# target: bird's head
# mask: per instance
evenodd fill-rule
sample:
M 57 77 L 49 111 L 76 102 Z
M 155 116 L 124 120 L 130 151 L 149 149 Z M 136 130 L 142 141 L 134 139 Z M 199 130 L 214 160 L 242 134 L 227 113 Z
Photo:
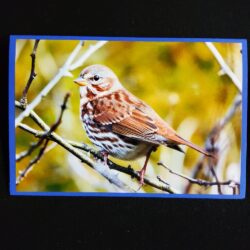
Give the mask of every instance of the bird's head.
M 80 86 L 81 97 L 83 93 L 84 94 L 87 95 L 87 94 L 95 96 L 97 95 L 109 93 L 117 90 L 122 88 L 122 86 L 119 81 L 117 77 L 113 71 L 107 67 L 102 65 L 92 65 L 83 69 L 79 77 L 79 78 L 73 81 Z

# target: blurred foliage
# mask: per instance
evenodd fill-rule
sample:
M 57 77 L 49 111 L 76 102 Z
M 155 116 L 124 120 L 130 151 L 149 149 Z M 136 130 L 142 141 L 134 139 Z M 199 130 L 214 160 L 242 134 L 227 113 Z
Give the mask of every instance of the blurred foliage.
M 197 144 L 203 146 L 209 132 L 215 124 L 225 113 L 237 93 L 236 88 L 227 75 L 219 76 L 220 67 L 213 55 L 203 43 L 197 42 L 121 42 L 113 41 L 108 43 L 91 56 L 82 67 L 72 72 L 75 78 L 85 66 L 93 64 L 104 64 L 113 70 L 127 89 L 153 107 L 179 134 Z M 48 152 L 44 156 L 17 188 L 18 191 L 96 191 L 101 192 L 117 190 L 94 171 L 81 163 L 73 156 L 58 145 Z M 71 92 L 68 108 L 64 114 L 63 121 L 56 132 L 65 138 L 91 144 L 84 131 L 79 116 L 79 90 L 71 77 L 64 77 L 40 104 L 35 110 L 47 124 L 53 124 L 57 118 L 63 98 L 66 92 Z M 78 42 L 78 41 L 41 40 L 37 49 L 36 70 L 37 75 L 28 93 L 29 102 L 43 89 L 51 78 L 56 74 Z M 172 186 L 183 190 L 187 182 L 170 174 L 155 164 L 160 160 L 164 161 L 173 170 L 190 175 L 195 164 L 201 155 L 190 148 L 185 155 L 161 146 L 158 151 L 152 155 L 149 167 L 145 175 L 151 176 L 160 175 Z M 236 165 L 233 177 L 240 174 L 241 116 L 239 111 L 226 128 L 225 132 L 226 144 L 224 151 L 226 155 L 222 165 L 220 176 L 222 180 L 227 178 L 227 171 L 232 164 Z M 17 40 L 16 47 L 15 92 L 17 101 L 19 100 L 30 73 L 30 56 L 35 40 Z M 214 43 L 229 65 L 240 77 L 242 67 L 241 63 L 240 44 Z M 32 142 L 36 140 L 33 136 L 17 128 L 16 133 L 16 153 L 26 150 Z M 16 173 L 23 169 L 37 152 L 16 165 Z M 133 187 L 137 187 L 137 182 L 119 172 L 119 176 Z M 145 158 L 131 163 L 134 168 L 140 169 Z M 97 41 L 86 41 L 82 52 Z M 37 129 L 39 128 L 27 117 L 24 122 Z M 146 186 L 143 191 L 150 192 L 161 192 Z M 129 162 L 114 160 L 122 165 L 127 166 Z M 194 188 L 192 192 L 197 192 Z

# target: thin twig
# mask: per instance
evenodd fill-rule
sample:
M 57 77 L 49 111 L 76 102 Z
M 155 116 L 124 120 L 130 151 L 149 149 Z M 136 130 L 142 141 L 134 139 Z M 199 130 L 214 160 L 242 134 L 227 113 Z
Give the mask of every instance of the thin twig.
M 217 161 L 217 158 L 216 160 L 212 159 L 208 159 L 208 165 L 210 170 L 212 174 L 212 175 L 216 181 L 218 183 L 217 188 L 219 194 L 223 194 L 222 191 L 220 182 L 219 177 L 218 177 L 216 172 L 214 166 L 218 165 L 214 163 L 216 162 L 214 161 Z
M 240 184 L 236 182 L 233 182 L 228 186 L 232 188 L 232 191 L 233 195 L 237 194 L 237 190 L 239 195 L 240 193 Z
M 61 143 L 61 147 L 62 146 L 66 149 L 68 148 L 64 146 L 68 144 L 76 148 L 77 148 L 89 153 L 95 157 L 95 158 L 103 160 L 103 158 L 101 154 L 100 154 L 92 148 L 85 144 L 69 140 L 62 139 L 65 143 L 65 145 Z M 124 167 L 117 164 L 116 164 L 110 160 L 108 160 L 108 164 L 110 168 L 111 169 L 124 173 L 131 176 L 133 178 L 137 178 L 135 179 L 140 180 L 140 176 L 139 173 L 130 167 Z M 160 185 L 156 182 L 145 177 L 144 180 L 145 184 L 147 184 L 160 190 L 170 193 L 180 193 L 179 191 L 171 187 L 166 187 L 166 185 Z M 36 129 L 31 128 L 27 125 L 20 122 L 19 127 L 20 128 L 29 133 L 34 135 L 34 136 L 39 138 L 39 137 L 43 136 L 44 132 L 35 130 Z M 49 138 L 51 140 L 57 142 L 57 138 L 61 138 L 55 133 L 52 133 Z M 84 162 L 85 161 L 81 158 L 85 155 L 80 156 L 74 153 L 74 151 L 71 151 L 71 153 Z
M 236 181 L 230 180 L 222 182 L 214 181 L 209 181 L 201 179 L 195 179 L 191 177 L 189 177 L 180 173 L 178 173 L 170 169 L 169 167 L 164 164 L 160 162 L 156 163 L 169 171 L 169 173 L 173 174 L 182 178 L 188 181 L 193 184 L 197 184 L 198 185 L 207 187 L 209 186 L 220 185 L 224 185 L 229 186 L 233 184 L 240 186 L 239 185 L 241 184 L 234 182 Z
M 220 150 L 216 147 L 216 143 L 219 139 L 220 133 L 221 131 L 231 119 L 234 115 L 239 107 L 242 101 L 242 99 L 241 94 L 240 94 L 235 97 L 235 98 L 232 104 L 227 112 L 216 124 L 210 132 L 205 143 L 205 147 L 207 151 L 212 153 L 215 154 L 217 159 L 210 159 L 209 162 L 209 167 L 211 172 L 218 183 L 218 178 L 215 171 L 214 167 L 218 161 L 219 154 L 218 150 Z M 230 68 L 226 63 L 214 45 L 210 42 L 206 42 L 207 47 L 208 47 L 215 57 L 222 68 L 223 71 L 229 76 L 240 92 L 241 93 L 242 91 L 242 86 L 241 82 L 236 75 Z M 203 156 L 198 162 L 193 173 L 193 177 L 197 177 L 203 168 L 204 164 L 206 160 Z M 192 182 L 191 184 L 190 182 L 186 188 L 186 191 L 189 192 L 191 187 Z M 218 185 L 218 193 L 222 193 L 220 185 Z M 214 164 L 211 163 L 212 160 Z
M 61 109 L 59 117 L 56 122 L 52 125 L 47 135 L 47 137 L 54 131 L 56 130 L 61 123 L 62 121 L 62 119 L 64 112 L 67 108 L 67 105 L 66 107 L 69 97 L 70 97 L 70 93 L 66 93 L 66 94 L 64 98 L 63 102 L 61 106 Z
M 62 67 L 63 68 L 60 68 L 58 72 L 53 78 L 36 97 L 31 103 L 27 105 L 26 109 L 15 119 L 15 126 L 16 128 L 21 121 L 26 117 L 29 116 L 30 113 L 41 101 L 51 90 L 60 80 L 62 77 L 67 76 L 71 76 L 73 75 L 69 72 L 79 66 L 80 66 L 95 52 L 105 44 L 103 40 L 98 42 L 94 45 L 89 48 L 88 49 L 77 61 L 77 65 L 73 64 L 73 62 L 76 57 L 80 51 L 84 43 L 84 41 L 80 41 L 79 43 L 72 52 Z
M 43 131 L 40 137 L 41 140 L 39 140 L 36 142 L 31 144 L 31 145 L 28 150 L 26 150 L 22 152 L 17 155 L 16 156 L 16 162 L 18 162 L 25 158 L 26 157 L 30 155 L 31 155 L 32 152 L 42 144 L 44 137 L 45 137 Z M 52 125 L 52 127 L 50 129 L 51 132 L 56 130 L 56 129 L 59 125 L 61 122 L 63 113 L 66 108 L 66 104 L 70 95 L 71 94 L 67 93 L 64 98 L 63 105 L 62 103 L 60 115 L 56 123 Z M 48 136 L 47 133 L 46 136 Z
M 71 141 L 67 141 L 54 132 L 49 135 L 48 139 L 55 142 L 61 146 L 74 155 L 84 163 L 90 167 L 93 168 L 107 179 L 108 179 L 108 176 L 104 176 L 96 166 L 96 163 L 86 155 L 81 153 L 77 148 L 89 153 L 95 157 L 95 158 L 103 160 L 103 158 L 100 154 L 90 147 L 82 143 L 75 142 Z M 124 173 L 140 181 L 140 177 L 139 173 L 130 167 L 124 167 L 114 163 L 110 160 L 108 160 L 108 164 L 111 169 Z M 160 190 L 170 193 L 181 193 L 172 187 L 163 184 L 159 184 L 159 183 L 146 177 L 144 179 L 145 184 L 146 184 Z M 34 111 L 31 111 L 30 116 L 36 123 L 41 128 L 46 131 L 50 128 Z M 38 131 L 32 128 L 25 124 L 20 123 L 18 128 L 20 128 L 29 133 L 30 133 L 39 138 L 39 137 L 43 136 L 44 132 Z M 16 108 L 23 109 L 21 105 L 18 101 L 15 101 Z M 127 186 L 125 189 L 129 189 Z M 129 192 L 131 192 L 131 188 L 130 190 Z
M 48 145 L 44 153 L 47 153 L 53 149 L 58 145 L 56 142 L 51 143 L 49 146 Z
M 37 156 L 29 162 L 28 166 L 22 171 L 20 173 L 16 181 L 16 185 L 20 184 L 20 183 L 27 175 L 32 169 L 35 164 L 38 163 L 38 162 L 44 154 L 45 151 L 48 145 L 49 141 L 48 137 L 49 137 L 51 133 L 57 129 L 57 128 L 61 123 L 63 114 L 67 107 L 66 106 L 68 100 L 70 95 L 71 94 L 67 93 L 64 98 L 63 104 L 61 105 L 61 109 L 59 117 L 56 122 L 52 125 L 48 132 L 44 133 L 37 143 L 32 146 L 28 153 L 31 153 L 34 149 L 38 147 L 44 142 L 44 144 L 40 150 Z
M 31 57 L 31 69 L 29 78 L 27 82 L 21 98 L 20 100 L 21 104 L 25 107 L 27 106 L 27 94 L 30 87 L 37 74 L 36 74 L 35 70 L 36 54 L 37 48 L 40 40 L 38 39 L 36 39 L 34 45 L 32 52 L 30 55 Z
M 214 166 L 216 166 L 219 159 L 219 155 L 220 149 L 216 146 L 218 139 L 219 141 L 220 134 L 222 130 L 231 119 L 234 115 L 239 107 L 240 107 L 242 100 L 242 98 L 240 94 L 235 97 L 235 98 L 232 104 L 224 116 L 217 123 L 211 131 L 206 141 L 206 150 L 207 150 L 212 153 L 217 157 L 213 159 L 208 159 L 208 165 L 213 176 L 218 183 L 220 183 L 220 182 L 214 168 Z M 218 187 L 218 194 L 222 194 L 221 186 L 219 184 Z
M 50 91 L 59 81 L 63 76 L 67 75 L 68 71 L 69 68 L 72 62 L 78 54 L 82 47 L 83 41 L 80 41 L 73 51 L 72 52 L 62 67 L 63 68 L 60 68 L 58 72 L 52 79 L 37 96 L 31 103 L 27 105 L 26 109 L 15 119 L 15 128 L 25 117 L 29 116 L 29 114 L 41 101 Z
M 28 165 L 24 170 L 20 171 L 19 175 L 16 180 L 16 185 L 19 185 L 21 182 L 28 174 L 33 168 L 34 165 L 39 162 L 39 161 L 43 155 L 47 146 L 49 142 L 50 141 L 46 139 L 44 144 L 40 150 L 38 154 L 35 158 L 30 161 Z M 42 144 L 44 141 L 44 139 L 41 139 Z
M 219 150 L 216 145 L 218 140 L 219 140 L 219 136 L 221 132 L 230 121 L 240 107 L 242 102 L 242 98 L 240 94 L 238 94 L 233 101 L 227 112 L 225 114 L 214 126 L 211 130 L 207 138 L 205 143 L 205 147 L 207 151 L 212 153 L 215 154 L 217 159 L 209 159 L 218 161 L 219 154 Z M 193 178 L 197 178 L 205 165 L 205 161 L 208 160 L 204 157 L 202 155 L 195 167 L 193 173 Z M 185 190 L 188 194 L 190 191 L 192 183 L 188 183 L 188 184 Z M 210 165 L 210 169 L 212 170 L 216 164 L 216 162 L 214 162 L 213 166 Z
M 233 82 L 240 92 L 241 94 L 242 90 L 242 84 L 238 77 L 236 75 L 230 68 L 223 58 L 219 52 L 213 44 L 212 42 L 205 42 L 205 43 L 209 49 L 215 57 L 220 65 L 223 71 L 224 72 L 230 77 Z
M 70 66 L 69 70 L 72 71 L 79 67 L 81 67 L 86 60 L 96 51 L 107 43 L 109 41 L 98 41 L 96 44 L 92 45 L 90 45 L 87 51 L 75 62 Z
M 159 176 L 157 176 L 157 179 L 162 183 L 169 186 L 169 185 L 170 184 L 165 181 Z
M 42 144 L 43 140 L 38 140 L 37 142 L 33 143 L 31 143 L 30 148 L 29 146 L 28 150 L 26 150 L 16 155 L 16 162 L 18 162 L 25 158 L 26 157 L 32 154 L 32 152 Z
M 199 174 L 202 170 L 205 164 L 205 157 L 203 156 L 202 155 L 196 164 L 193 171 L 192 172 L 192 178 L 197 179 L 199 175 Z M 188 184 L 185 189 L 185 193 L 190 193 L 192 185 L 192 183 L 188 182 Z
M 39 135 L 36 137 L 44 137 L 44 135 L 48 135 L 47 139 L 52 140 L 53 137 L 53 141 L 64 148 L 71 153 L 81 160 L 81 161 L 94 169 L 107 179 L 107 180 L 115 185 L 120 189 L 123 191 L 131 192 L 135 191 L 119 180 L 118 177 L 112 174 L 107 174 L 108 170 L 104 171 L 100 170 L 100 164 L 95 162 L 85 155 L 83 154 L 59 136 L 54 132 L 50 133 L 46 132 L 50 129 L 48 125 L 33 111 L 31 111 L 29 116 L 35 121 L 37 125 L 46 131 L 41 133 L 41 131 L 36 131 L 28 126 L 26 124 L 24 130 L 28 132 L 30 131 L 34 132 L 34 136 Z M 22 105 L 17 101 L 15 101 L 15 104 L 17 108 L 23 109 Z M 23 124 L 20 123 L 19 126 L 21 129 Z

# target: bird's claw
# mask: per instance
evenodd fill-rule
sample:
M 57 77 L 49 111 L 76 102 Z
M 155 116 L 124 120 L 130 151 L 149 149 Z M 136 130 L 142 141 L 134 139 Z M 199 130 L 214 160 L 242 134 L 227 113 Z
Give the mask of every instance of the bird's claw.
M 140 184 L 138 189 L 137 192 L 143 187 L 145 183 L 144 183 L 145 169 L 143 169 L 139 171 L 136 172 L 138 173 L 140 178 L 139 183 Z

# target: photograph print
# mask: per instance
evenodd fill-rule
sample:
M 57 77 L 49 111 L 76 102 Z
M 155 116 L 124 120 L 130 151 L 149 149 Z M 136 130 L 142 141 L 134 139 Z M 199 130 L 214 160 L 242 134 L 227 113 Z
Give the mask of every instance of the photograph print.
M 10 191 L 13 195 L 115 196 L 179 198 L 220 198 L 239 199 L 245 197 L 247 96 L 247 76 L 246 39 L 200 39 L 77 37 L 11 36 L 10 41 L 9 99 L 10 177 Z

